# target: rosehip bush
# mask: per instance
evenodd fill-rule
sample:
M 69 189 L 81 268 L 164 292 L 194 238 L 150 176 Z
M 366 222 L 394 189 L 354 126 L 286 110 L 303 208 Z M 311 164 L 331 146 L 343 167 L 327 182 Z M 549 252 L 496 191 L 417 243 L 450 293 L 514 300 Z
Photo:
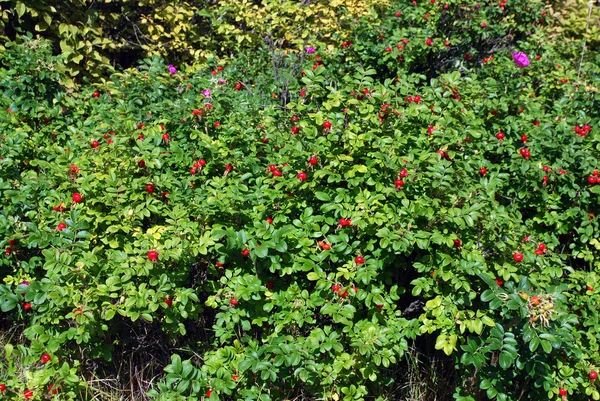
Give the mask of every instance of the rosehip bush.
M 296 57 L 265 48 L 195 71 L 180 67 L 175 75 L 160 58 L 144 60 L 137 69 L 114 74 L 109 80 L 63 92 L 58 76 L 51 101 L 39 101 L 35 86 L 15 92 L 13 78 L 35 61 L 18 51 L 5 53 L 2 63 L 26 66 L 2 71 L 3 106 L 0 112 L 0 189 L 4 205 L 0 215 L 0 244 L 6 251 L 0 260 L 2 325 L 9 334 L 0 380 L 13 400 L 32 390 L 32 399 L 47 397 L 50 384 L 65 399 L 91 398 L 95 390 L 90 371 L 109 372 L 126 349 L 161 361 L 164 374 L 147 394 L 154 399 L 327 399 L 396 399 L 415 349 L 430 358 L 451 358 L 455 400 L 560 399 L 565 391 L 572 400 L 600 399 L 596 381 L 589 375 L 600 366 L 598 301 L 600 184 L 589 179 L 600 167 L 600 56 L 586 53 L 583 61 L 548 38 L 537 22 L 541 3 L 531 2 L 499 5 L 452 1 L 446 3 L 403 2 L 370 31 L 359 21 L 354 35 L 332 50 L 322 46 Z M 459 48 L 447 56 L 443 18 L 452 17 L 461 42 L 479 46 L 467 64 L 458 61 Z M 375 53 L 382 45 L 379 31 L 393 33 L 406 54 L 404 62 Z M 519 68 L 507 46 L 528 54 L 530 65 Z M 487 22 L 472 29 L 473 13 Z M 416 16 L 428 9 L 425 27 Z

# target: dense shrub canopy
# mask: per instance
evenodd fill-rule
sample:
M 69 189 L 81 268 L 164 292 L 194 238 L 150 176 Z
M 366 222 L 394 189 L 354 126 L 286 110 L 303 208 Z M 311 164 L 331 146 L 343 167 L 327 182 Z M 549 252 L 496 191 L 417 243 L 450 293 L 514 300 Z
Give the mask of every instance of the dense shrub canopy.
M 349 33 L 351 25 L 357 18 L 373 16 L 390 6 L 390 0 L 341 0 L 293 1 L 263 0 L 259 1 L 237 0 L 204 1 L 160 0 L 119 0 L 103 1 L 77 0 L 60 2 L 47 0 L 25 1 L 6 0 L 0 3 L 0 39 L 14 40 L 27 31 L 46 38 L 63 55 L 67 74 L 80 82 L 81 75 L 94 78 L 106 75 L 107 68 L 135 66 L 138 59 L 158 55 L 177 62 L 202 63 L 216 56 L 228 57 L 242 50 L 255 48 L 266 40 L 281 48 L 292 50 L 305 43 L 317 39 L 324 43 L 333 43 L 336 37 Z
M 21 44 L 9 43 L 2 55 L 0 128 L 0 245 L 6 250 L 0 260 L 0 324 L 4 354 L 0 377 L 7 399 L 78 399 L 101 398 L 106 390 L 95 378 L 111 380 L 127 365 L 150 391 L 130 397 L 165 400 L 230 399 L 400 400 L 434 398 L 425 387 L 432 385 L 438 399 L 556 400 L 566 392 L 570 400 L 600 399 L 594 375 L 600 364 L 598 341 L 600 174 L 600 56 L 548 39 L 543 2 L 515 0 L 498 4 L 462 1 L 394 3 L 381 18 L 357 19 L 351 30 L 333 34 L 335 46 L 316 40 L 291 53 L 266 45 L 196 70 L 155 57 L 89 85 L 70 89 L 63 61 L 70 55 L 53 56 L 50 42 L 25 36 Z

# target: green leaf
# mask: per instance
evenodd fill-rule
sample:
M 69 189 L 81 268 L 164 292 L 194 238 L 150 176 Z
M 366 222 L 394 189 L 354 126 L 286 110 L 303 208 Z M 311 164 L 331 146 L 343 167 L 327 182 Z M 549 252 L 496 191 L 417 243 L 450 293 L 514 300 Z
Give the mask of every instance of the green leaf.
M 481 295 L 481 300 L 484 302 L 490 302 L 492 299 L 497 298 L 496 294 L 492 291 L 488 289 L 489 290 L 485 290 Z
M 514 360 L 514 359 L 510 354 L 509 352 L 503 351 L 502 351 L 499 356 L 499 363 L 502 368 L 506 370 L 507 369 L 511 366 Z
M 552 346 L 550 342 L 545 340 L 541 340 L 540 343 L 544 352 L 548 353 L 548 354 L 552 352 Z
M 17 16 L 20 18 L 24 15 L 26 11 L 26 7 L 24 3 L 20 1 L 19 0 L 16 4 L 15 9 L 17 12 Z
M 1 308 L 2 312 L 8 312 L 12 310 L 16 307 L 17 301 L 16 303 L 14 299 L 6 299 L 0 306 L 0 310 Z
M 266 245 L 262 244 L 261 246 L 257 246 L 254 250 L 254 254 L 259 258 L 266 258 L 268 255 L 268 248 Z
M 320 279 L 321 278 L 319 274 L 315 272 L 311 272 L 307 274 L 307 279 L 311 281 L 315 281 Z
M 329 195 L 327 193 L 323 192 L 315 192 L 315 196 L 318 200 L 325 201 L 330 201 L 331 199 Z

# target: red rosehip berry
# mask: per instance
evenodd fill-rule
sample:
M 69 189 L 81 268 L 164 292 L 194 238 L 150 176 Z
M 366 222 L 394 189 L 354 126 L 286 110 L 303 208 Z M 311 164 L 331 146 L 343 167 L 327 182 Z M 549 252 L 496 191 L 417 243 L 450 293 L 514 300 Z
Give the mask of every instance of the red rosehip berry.
M 360 265 L 364 263 L 365 261 L 364 257 L 359 255 L 355 259 L 356 264 Z
M 60 389 L 53 384 L 50 384 L 48 387 L 48 391 L 53 395 L 54 395 L 58 394 L 59 390 Z
M 347 227 L 351 226 L 352 222 L 351 219 L 345 219 L 341 218 L 340 217 L 339 222 L 340 227 Z
M 148 259 L 153 262 L 157 261 L 158 257 L 159 257 L 159 253 L 155 250 L 152 250 L 147 253 L 147 255 Z
M 519 252 L 515 252 L 513 255 L 513 259 L 517 262 L 521 262 L 523 260 L 524 256 L 523 254 Z

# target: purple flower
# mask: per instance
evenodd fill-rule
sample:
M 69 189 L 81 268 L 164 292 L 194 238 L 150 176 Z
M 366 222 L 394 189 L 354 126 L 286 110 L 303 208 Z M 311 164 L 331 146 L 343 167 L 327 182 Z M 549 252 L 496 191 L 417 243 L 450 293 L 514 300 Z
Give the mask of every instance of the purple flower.
M 529 66 L 530 62 L 526 54 L 525 54 L 521 52 L 514 52 L 513 54 L 512 52 L 513 59 L 516 65 L 521 68 Z
M 177 74 L 177 69 L 171 64 L 169 64 L 168 67 L 170 73 L 173 74 Z
M 211 96 L 211 90 L 207 89 L 206 89 L 202 91 L 202 95 L 206 96 L 204 97 L 206 98 L 210 98 Z
M 313 47 L 307 47 L 305 50 L 307 54 L 311 54 L 315 53 L 315 48 Z

